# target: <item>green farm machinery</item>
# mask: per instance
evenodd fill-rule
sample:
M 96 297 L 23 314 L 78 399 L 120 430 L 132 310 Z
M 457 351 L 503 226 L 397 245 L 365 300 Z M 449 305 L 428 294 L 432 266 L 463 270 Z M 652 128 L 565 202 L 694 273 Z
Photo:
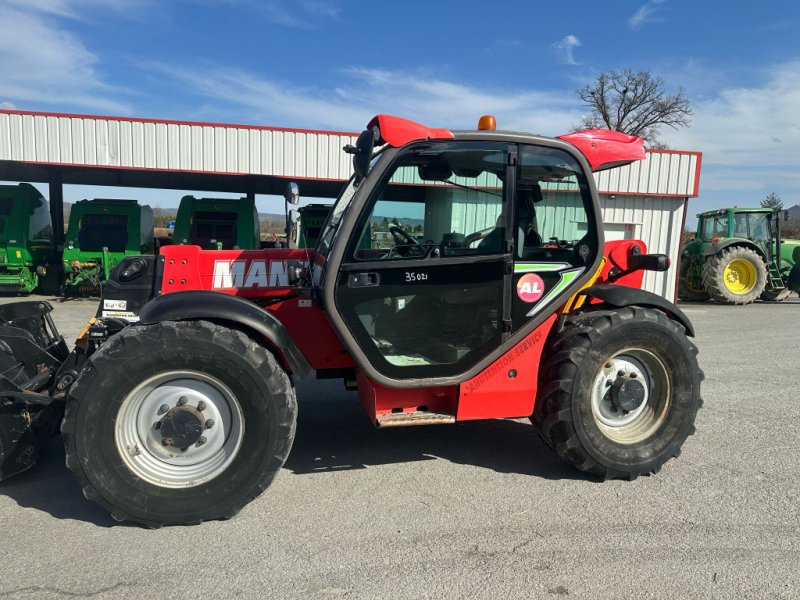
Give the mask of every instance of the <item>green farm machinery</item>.
M 181 200 L 175 222 L 173 237 L 173 243 L 195 245 L 207 250 L 239 249 L 244 250 L 255 250 L 261 248 L 259 220 L 254 199 L 248 198 L 235 199 L 197 198 L 185 195 Z
M 30 184 L 22 183 L 16 185 L 0 185 L 0 293 L 29 293 L 38 287 L 45 288 L 50 281 L 46 276 L 48 264 L 53 254 L 52 225 L 47 202 L 38 190 Z
M 315 248 L 321 231 L 330 213 L 332 206 L 327 204 L 309 204 L 298 209 L 298 219 L 292 230 L 292 241 L 300 248 Z
M 66 292 L 94 293 L 98 291 L 102 283 L 108 280 L 111 270 L 127 256 L 152 254 L 154 249 L 153 214 L 150 206 L 140 204 L 135 200 L 95 199 L 79 201 L 72 206 L 62 259 L 65 275 L 64 284 Z
M 785 213 L 767 208 L 726 208 L 699 214 L 698 228 L 694 238 L 684 245 L 681 255 L 679 295 L 683 300 L 694 301 L 712 300 L 727 304 L 749 304 L 758 299 L 773 301 L 784 300 L 792 291 L 800 292 L 800 240 L 783 239 L 781 233 L 781 221 Z

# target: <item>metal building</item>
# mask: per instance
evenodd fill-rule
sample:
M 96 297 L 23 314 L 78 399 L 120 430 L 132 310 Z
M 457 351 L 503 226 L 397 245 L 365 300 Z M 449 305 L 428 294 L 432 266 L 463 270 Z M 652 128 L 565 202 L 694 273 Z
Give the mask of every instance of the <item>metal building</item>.
M 344 145 L 354 143 L 357 133 L 84 115 L 0 110 L 0 180 L 48 183 L 56 240 L 63 243 L 63 231 L 56 225 L 63 222 L 63 184 L 74 184 L 238 192 L 248 194 L 281 194 L 288 180 L 299 181 L 304 197 L 334 197 L 351 173 L 350 157 L 340 150 Z M 660 150 L 647 152 L 646 160 L 596 174 L 607 239 L 641 238 L 651 252 L 667 253 L 676 266 L 688 199 L 698 195 L 701 160 L 700 152 Z M 643 287 L 668 298 L 675 298 L 675 268 L 665 273 L 646 273 Z

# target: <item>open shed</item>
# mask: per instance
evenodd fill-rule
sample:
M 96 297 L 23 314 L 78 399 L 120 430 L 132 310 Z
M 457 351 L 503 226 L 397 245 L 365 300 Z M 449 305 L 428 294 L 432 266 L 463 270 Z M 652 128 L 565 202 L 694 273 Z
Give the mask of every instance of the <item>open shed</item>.
M 282 193 L 288 180 L 297 181 L 305 197 L 334 198 L 351 174 L 350 156 L 341 151 L 343 145 L 355 143 L 356 133 L 228 124 L 6 110 L 0 110 L 0 180 L 45 183 L 49 185 L 49 197 L 56 244 L 63 245 L 63 184 L 74 184 L 169 189 L 187 189 L 232 192 L 246 195 Z M 649 150 L 645 160 L 596 174 L 607 239 L 642 239 L 650 252 L 667 253 L 675 267 L 664 273 L 645 273 L 644 288 L 672 300 L 675 296 L 677 264 L 688 199 L 698 195 L 702 153 L 667 150 Z

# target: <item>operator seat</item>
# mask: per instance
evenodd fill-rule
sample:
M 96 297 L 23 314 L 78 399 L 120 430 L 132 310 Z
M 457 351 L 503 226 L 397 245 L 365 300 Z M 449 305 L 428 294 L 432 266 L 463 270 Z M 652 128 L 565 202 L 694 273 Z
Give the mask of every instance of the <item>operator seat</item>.
M 541 188 L 538 184 L 534 184 L 531 188 L 521 188 L 519 191 L 518 214 L 517 218 L 518 230 L 518 244 L 521 244 L 518 254 L 523 257 L 525 248 L 537 248 L 543 246 L 543 241 L 536 229 L 535 215 L 532 212 L 531 206 L 543 200 Z
M 505 234 L 505 229 L 503 225 L 504 216 L 502 213 L 498 217 L 496 223 L 495 228 L 481 240 L 477 247 L 478 253 L 495 253 L 501 251 Z

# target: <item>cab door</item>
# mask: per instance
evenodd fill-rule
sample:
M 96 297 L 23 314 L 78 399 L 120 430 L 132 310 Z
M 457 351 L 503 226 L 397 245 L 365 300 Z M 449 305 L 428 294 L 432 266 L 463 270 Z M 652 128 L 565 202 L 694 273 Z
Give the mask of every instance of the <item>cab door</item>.
M 354 340 L 356 348 L 384 381 L 452 377 L 471 369 L 501 345 L 510 317 L 509 295 L 511 282 L 512 246 L 508 224 L 516 168 L 510 165 L 508 143 L 455 140 L 451 142 L 421 142 L 404 149 L 394 159 L 364 206 L 344 254 L 335 287 L 335 308 Z

